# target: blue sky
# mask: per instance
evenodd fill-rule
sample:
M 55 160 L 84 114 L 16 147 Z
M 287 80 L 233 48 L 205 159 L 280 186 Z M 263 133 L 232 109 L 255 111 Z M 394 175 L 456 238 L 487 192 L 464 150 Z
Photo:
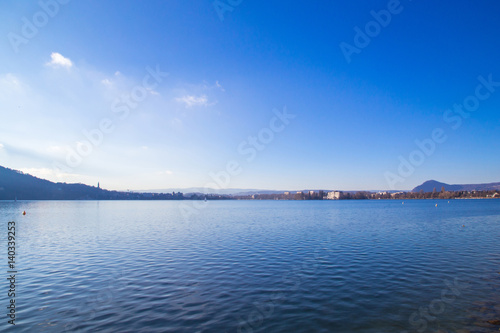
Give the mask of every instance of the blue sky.
M 402 1 L 302 2 L 273 3 L 261 1 L 199 1 L 122 1 L 118 2 L 45 0 L 0 2 L 0 164 L 55 181 L 80 182 L 118 190 L 205 186 L 211 183 L 220 187 L 278 189 L 410 189 L 431 178 L 449 183 L 500 182 L 499 131 L 500 82 L 498 1 L 438 3 L 425 0 Z M 459 114 L 452 108 L 465 102 L 472 111 Z M 432 134 L 435 129 L 442 129 L 437 142 Z M 357 52 L 345 55 L 345 44 Z M 415 140 L 429 144 L 422 149 Z

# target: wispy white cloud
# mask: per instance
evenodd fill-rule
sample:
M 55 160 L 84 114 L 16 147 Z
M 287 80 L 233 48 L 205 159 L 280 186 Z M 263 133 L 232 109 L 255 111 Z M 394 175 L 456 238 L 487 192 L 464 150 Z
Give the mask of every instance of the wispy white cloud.
M 0 149 L 1 151 L 4 147 L 4 146 L 1 142 L 0 144 Z
M 194 110 L 211 112 L 221 88 L 216 86 L 215 80 L 211 81 L 209 88 L 205 89 L 200 83 L 176 83 L 166 80 L 156 87 L 142 85 L 144 77 L 131 75 L 117 67 L 104 71 L 82 64 L 74 63 L 64 55 L 48 52 L 36 61 L 42 74 L 32 77 L 17 73 L 0 72 L 0 104 L 8 111 L 1 120 L 5 128 L 0 135 L 0 158 L 9 159 L 7 164 L 42 178 L 54 181 L 77 182 L 94 184 L 107 178 L 111 188 L 123 188 L 118 174 L 112 171 L 104 175 L 109 170 L 123 170 L 124 175 L 139 164 L 156 169 L 141 180 L 137 179 L 132 182 L 147 181 L 154 185 L 160 179 L 169 185 L 186 175 L 183 171 L 180 175 L 177 169 L 165 170 L 170 165 L 175 166 L 175 158 L 156 155 L 157 149 L 178 151 L 175 146 L 164 144 L 143 135 L 149 131 L 170 142 L 170 138 L 186 137 L 185 144 L 190 144 L 190 131 L 197 128 Z M 102 144 L 92 146 L 92 153 L 81 158 L 85 161 L 81 166 L 65 168 L 69 160 L 74 160 L 78 150 L 87 149 L 89 140 L 102 141 L 96 133 L 103 118 L 111 119 L 117 130 L 110 134 L 103 134 Z M 137 108 L 130 107 L 128 103 L 137 103 L 129 97 L 139 91 L 134 87 L 144 87 L 149 98 Z M 124 108 L 128 108 L 132 117 L 127 120 L 121 118 Z M 159 126 L 167 126 L 172 131 L 165 131 Z M 190 154 L 182 152 L 187 148 L 181 147 L 178 154 Z M 123 160 L 128 160 L 128 165 L 124 166 Z M 144 76 L 149 73 L 144 69 Z
M 225 90 L 219 82 L 220 81 L 216 81 L 216 87 L 218 88 L 223 92 L 225 92 Z
M 182 120 L 178 118 L 175 118 L 170 121 L 171 126 L 178 128 L 179 128 L 183 125 L 183 121 Z
M 189 108 L 195 106 L 208 106 L 209 104 L 208 99 L 206 95 L 197 96 L 191 95 L 184 95 L 184 96 L 177 98 L 176 97 L 176 101 L 185 105 L 185 107 Z
M 69 182 L 79 182 L 81 178 L 86 176 L 74 173 L 67 173 L 59 172 L 54 169 L 48 168 L 20 168 L 19 170 L 23 172 L 39 178 L 46 179 L 54 181 L 58 181 L 63 180 Z
M 20 81 L 14 74 L 10 73 L 6 73 L 0 77 L 0 83 L 11 86 L 12 87 L 18 87 L 21 85 Z
M 58 153 L 56 154 L 63 152 L 65 152 L 65 149 L 60 146 L 49 146 L 47 149 L 48 152 L 51 153 Z
M 17 93 L 22 93 L 25 89 L 24 85 L 18 77 L 11 73 L 5 73 L 7 74 L 0 75 L 0 94 L 5 93 L 8 95 L 10 94 Z
M 51 61 L 46 64 L 46 65 L 54 67 L 60 67 L 71 68 L 73 65 L 72 61 L 68 58 L 65 57 L 59 53 L 55 52 L 54 51 L 51 55 Z

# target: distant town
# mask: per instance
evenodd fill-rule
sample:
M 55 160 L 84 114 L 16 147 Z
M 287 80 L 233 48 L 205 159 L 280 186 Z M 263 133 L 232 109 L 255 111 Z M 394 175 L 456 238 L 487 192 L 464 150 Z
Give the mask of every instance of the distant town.
M 382 192 L 376 192 L 362 191 L 354 192 L 332 191 L 327 192 L 323 191 L 309 191 L 285 192 L 282 194 L 258 194 L 243 196 L 232 196 L 233 199 L 246 200 L 346 200 L 391 199 L 457 199 L 500 198 L 500 190 L 480 191 L 446 191 L 444 188 L 439 191 L 425 192 L 422 190 L 418 192 L 395 192 L 391 193 L 386 191 Z

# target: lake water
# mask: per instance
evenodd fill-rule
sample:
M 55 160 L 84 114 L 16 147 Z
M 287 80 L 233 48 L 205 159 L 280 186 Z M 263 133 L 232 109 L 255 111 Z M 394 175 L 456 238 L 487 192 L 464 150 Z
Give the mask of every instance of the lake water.
M 8 283 L 7 278 L 7 222 L 16 221 L 16 325 L 13 331 L 24 332 L 371 332 L 468 332 L 491 332 L 499 329 L 485 321 L 500 318 L 500 200 L 416 200 L 402 201 L 213 201 L 198 209 L 191 208 L 193 201 L 46 201 L 0 202 L 0 243 L 3 250 L 0 290 L 0 304 L 3 311 L 0 330 L 7 330 Z

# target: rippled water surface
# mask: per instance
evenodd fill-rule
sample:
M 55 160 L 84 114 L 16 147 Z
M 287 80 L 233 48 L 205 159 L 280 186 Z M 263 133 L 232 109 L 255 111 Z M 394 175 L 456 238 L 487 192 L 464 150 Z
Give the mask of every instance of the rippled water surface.
M 7 221 L 16 221 L 17 274 L 16 279 L 16 326 L 12 331 L 27 332 L 373 332 L 496 332 L 500 326 L 488 325 L 487 320 L 500 320 L 500 200 L 435 200 L 381 201 L 236 201 L 208 202 L 206 207 L 193 208 L 193 201 L 50 201 L 0 202 L 0 235 L 3 252 L 1 276 L 7 277 Z M 2 277 L 0 285 L 0 305 L 6 314 L 8 281 Z M 0 330 L 9 329 L 5 313 L 0 324 Z

